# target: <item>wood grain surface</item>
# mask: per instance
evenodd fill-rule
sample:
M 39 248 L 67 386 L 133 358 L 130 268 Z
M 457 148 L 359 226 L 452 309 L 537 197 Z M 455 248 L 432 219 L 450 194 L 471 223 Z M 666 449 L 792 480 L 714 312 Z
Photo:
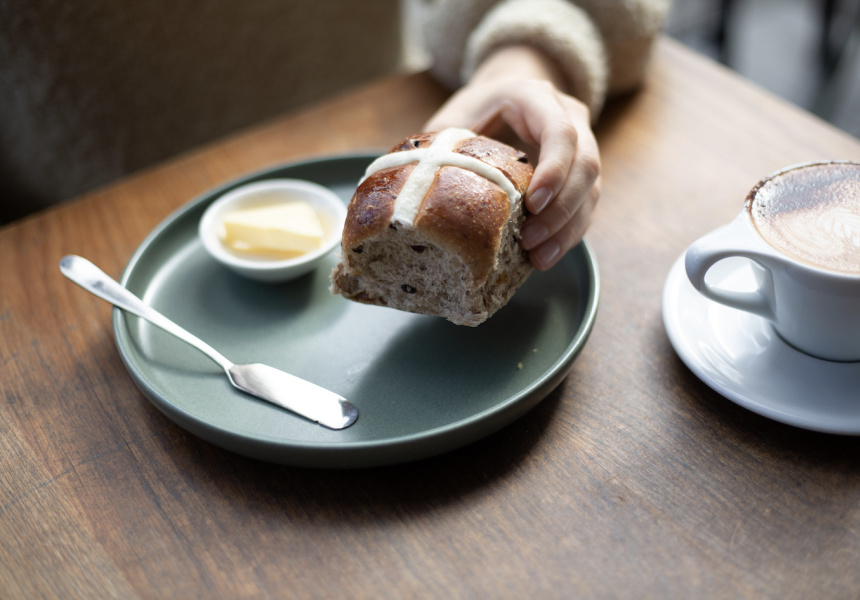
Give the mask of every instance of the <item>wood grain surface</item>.
M 769 421 L 722 398 L 687 370 L 669 344 L 661 320 L 661 291 L 670 266 L 691 241 L 735 216 L 749 188 L 761 177 L 785 165 L 821 158 L 860 159 L 860 142 L 666 39 L 658 46 L 645 89 L 610 104 L 596 129 L 602 153 L 604 188 L 595 223 L 587 234 L 602 271 L 601 305 L 593 333 L 566 380 L 538 407 L 499 433 L 455 452 L 415 463 L 369 470 L 323 471 L 277 466 L 237 456 L 185 433 L 149 403 L 127 375 L 113 342 L 110 307 L 62 278 L 56 264 L 67 252 L 87 256 L 117 278 L 142 239 L 172 211 L 209 188 L 263 167 L 311 156 L 386 149 L 419 127 L 447 96 L 426 74 L 393 77 L 203 148 L 0 231 L 0 598 L 591 598 L 857 598 L 860 591 L 860 439 L 815 433 Z

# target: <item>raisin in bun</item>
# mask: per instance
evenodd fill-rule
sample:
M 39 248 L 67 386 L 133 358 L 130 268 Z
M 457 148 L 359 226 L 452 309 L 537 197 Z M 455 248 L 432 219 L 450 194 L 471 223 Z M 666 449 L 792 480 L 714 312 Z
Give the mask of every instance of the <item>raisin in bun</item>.
M 343 233 L 341 261 L 332 274 L 332 292 L 355 301 L 443 317 L 456 324 L 476 326 L 504 306 L 532 271 L 526 252 L 519 247 L 520 228 L 525 217 L 523 197 L 534 171 L 525 154 L 500 142 L 463 129 L 447 129 L 438 133 L 426 133 L 410 137 L 371 164 L 350 203 Z

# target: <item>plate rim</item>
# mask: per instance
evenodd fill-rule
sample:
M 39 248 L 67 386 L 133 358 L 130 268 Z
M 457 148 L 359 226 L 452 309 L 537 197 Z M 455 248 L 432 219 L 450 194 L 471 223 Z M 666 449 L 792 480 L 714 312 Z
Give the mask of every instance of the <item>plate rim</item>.
M 112 320 L 115 340 L 123 363 L 133 380 L 150 402 L 178 426 L 211 443 L 242 455 L 275 463 L 322 468 L 369 467 L 397 464 L 441 454 L 477 441 L 513 422 L 539 403 L 560 384 L 568 374 L 575 359 L 584 347 L 595 323 L 600 298 L 600 272 L 594 253 L 587 241 L 583 241 L 570 252 L 579 252 L 586 269 L 584 279 L 588 284 L 583 315 L 566 348 L 544 372 L 527 386 L 495 404 L 465 418 L 440 426 L 405 435 L 375 440 L 353 440 L 341 442 L 297 441 L 248 431 L 226 430 L 176 405 L 153 388 L 130 355 L 127 317 L 121 309 L 114 308 Z M 277 176 L 284 176 L 281 172 L 349 161 L 369 163 L 380 154 L 370 152 L 341 154 L 286 162 L 248 173 L 206 190 L 168 214 L 143 240 L 132 255 L 119 280 L 125 287 L 148 251 L 166 231 L 189 213 L 216 199 L 237 186 Z M 421 448 L 436 438 L 453 438 L 438 451 L 421 452 Z M 365 460 L 331 460 L 352 452 L 367 453 Z M 404 450 L 396 457 L 380 457 L 378 451 L 393 448 Z M 292 455 L 297 460 L 273 455 L 273 446 Z M 460 432 L 480 429 L 477 435 L 455 435 Z

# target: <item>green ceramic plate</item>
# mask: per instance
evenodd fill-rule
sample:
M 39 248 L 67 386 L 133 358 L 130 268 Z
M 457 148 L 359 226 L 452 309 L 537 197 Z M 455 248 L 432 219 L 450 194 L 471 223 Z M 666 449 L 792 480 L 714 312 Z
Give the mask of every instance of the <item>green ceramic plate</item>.
M 184 429 L 223 448 L 258 459 L 297 466 L 336 468 L 394 464 L 436 455 L 471 443 L 508 425 L 538 403 L 564 378 L 591 331 L 597 310 L 599 284 L 597 266 L 587 244 L 579 245 L 548 273 L 534 273 L 506 307 L 478 328 L 460 327 L 441 319 L 357 304 L 329 294 L 329 274 L 338 259 L 334 252 L 317 271 L 287 284 L 264 284 L 240 278 L 211 259 L 197 238 L 198 221 L 208 204 L 236 185 L 268 178 L 301 178 L 328 186 L 347 202 L 372 155 L 351 155 L 291 164 L 246 177 L 203 195 L 171 215 L 144 241 L 131 260 L 121 280 L 128 289 L 236 362 L 263 362 L 333 390 L 353 402 L 361 414 L 353 427 L 333 432 L 233 389 L 222 371 L 204 355 L 144 321 L 116 309 L 113 323 L 120 354 L 132 377 L 155 406 Z

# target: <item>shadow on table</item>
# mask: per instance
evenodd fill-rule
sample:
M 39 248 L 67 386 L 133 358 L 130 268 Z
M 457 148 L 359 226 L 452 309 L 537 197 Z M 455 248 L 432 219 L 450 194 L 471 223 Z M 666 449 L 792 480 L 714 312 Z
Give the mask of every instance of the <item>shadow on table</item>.
M 616 131 L 624 122 L 624 117 L 629 111 L 634 109 L 641 96 L 638 90 L 610 98 L 601 112 L 600 118 L 594 128 L 594 133 L 600 143 L 605 138 L 612 137 Z
M 711 430 L 703 435 L 717 435 L 723 445 L 731 446 L 775 467 L 791 465 L 795 474 L 808 470 L 820 471 L 828 470 L 860 473 L 860 464 L 855 457 L 860 456 L 860 437 L 822 433 L 808 430 L 778 422 L 762 416 L 734 403 L 713 390 L 688 369 L 665 338 L 664 344 L 666 356 L 671 358 L 664 363 L 669 370 L 666 377 L 677 381 L 678 388 L 689 391 L 688 398 L 672 397 L 679 410 L 701 426 Z
M 178 434 L 165 450 L 174 455 L 175 462 L 182 465 L 188 477 L 207 488 L 201 493 L 216 493 L 246 507 L 251 506 L 267 520 L 309 518 L 315 521 L 341 521 L 357 524 L 429 512 L 457 503 L 467 496 L 489 490 L 517 469 L 543 437 L 557 411 L 561 396 L 560 388 L 556 388 L 543 401 L 521 418 L 496 433 L 462 448 L 435 457 L 393 466 L 345 470 L 323 470 L 283 466 L 250 459 L 219 448 L 178 429 Z

